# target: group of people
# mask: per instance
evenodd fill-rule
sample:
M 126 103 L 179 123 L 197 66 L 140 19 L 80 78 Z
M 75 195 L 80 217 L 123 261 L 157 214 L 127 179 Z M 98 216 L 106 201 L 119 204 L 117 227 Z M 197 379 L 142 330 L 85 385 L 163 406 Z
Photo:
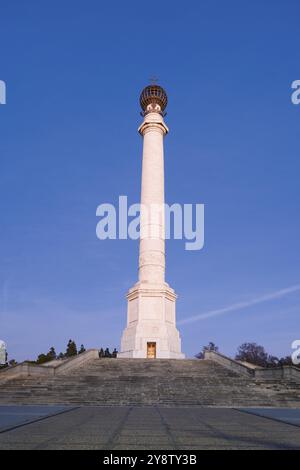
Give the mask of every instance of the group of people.
M 104 351 L 102 347 L 99 351 L 99 358 L 116 358 L 118 352 L 115 347 L 112 353 L 109 350 L 109 348 L 106 348 Z

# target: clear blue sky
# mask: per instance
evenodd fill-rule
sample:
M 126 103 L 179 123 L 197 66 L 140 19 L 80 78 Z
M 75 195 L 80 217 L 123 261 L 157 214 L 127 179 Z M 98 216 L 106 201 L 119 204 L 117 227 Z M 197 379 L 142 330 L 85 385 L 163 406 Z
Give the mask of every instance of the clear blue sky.
M 243 302 L 248 302 L 300 283 L 299 156 L 300 107 L 291 104 L 291 82 L 300 78 L 299 56 L 300 6 L 297 0 L 231 1 L 147 2 L 54 0 L 50 2 L 12 0 L 1 4 L 0 33 L 0 79 L 7 83 L 7 104 L 0 107 L 0 204 L 1 220 L 0 243 L 0 338 L 7 342 L 10 358 L 33 358 L 53 345 L 58 352 L 65 349 L 67 339 L 72 338 L 88 347 L 119 347 L 120 336 L 126 321 L 126 292 L 137 280 L 138 243 L 133 241 L 99 241 L 95 234 L 97 206 L 103 202 L 117 202 L 119 194 L 127 194 L 131 203 L 139 202 L 142 140 L 136 131 L 140 121 L 138 96 L 152 74 L 157 75 L 169 94 L 167 123 L 171 131 L 165 140 L 166 202 L 206 204 L 205 246 L 202 251 L 184 251 L 184 241 L 170 241 L 167 245 L 167 280 L 178 292 L 177 321 Z M 300 290 L 267 301 L 180 325 L 184 353 L 191 357 L 210 341 L 216 342 L 225 354 L 234 354 L 238 345 L 246 341 L 261 342 L 272 354 L 289 354 L 291 341 L 300 338 Z

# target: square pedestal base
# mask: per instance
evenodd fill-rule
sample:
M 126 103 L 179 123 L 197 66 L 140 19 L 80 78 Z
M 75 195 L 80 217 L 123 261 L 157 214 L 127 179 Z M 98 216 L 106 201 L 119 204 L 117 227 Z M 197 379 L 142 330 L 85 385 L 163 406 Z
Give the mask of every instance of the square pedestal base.
M 121 343 L 121 351 L 117 356 L 121 358 L 145 358 L 149 357 L 182 359 L 185 357 L 181 350 L 181 340 L 175 323 L 176 293 L 166 284 L 160 286 L 154 285 L 152 286 L 139 284 L 130 290 L 127 296 L 128 301 L 127 322 L 127 326 L 123 333 Z

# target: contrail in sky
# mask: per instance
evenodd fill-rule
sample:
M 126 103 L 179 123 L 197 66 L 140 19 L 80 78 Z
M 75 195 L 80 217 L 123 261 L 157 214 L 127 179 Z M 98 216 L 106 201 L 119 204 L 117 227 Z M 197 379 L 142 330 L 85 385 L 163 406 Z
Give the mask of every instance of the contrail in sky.
M 177 322 L 178 325 L 186 324 L 195 322 L 201 320 L 224 314 L 228 312 L 234 311 L 242 309 L 267 301 L 273 300 L 282 297 L 286 295 L 300 290 L 300 284 L 293 286 L 276 291 L 267 295 L 255 298 L 251 300 L 233 304 L 229 306 L 222 308 L 210 311 L 183 319 Z

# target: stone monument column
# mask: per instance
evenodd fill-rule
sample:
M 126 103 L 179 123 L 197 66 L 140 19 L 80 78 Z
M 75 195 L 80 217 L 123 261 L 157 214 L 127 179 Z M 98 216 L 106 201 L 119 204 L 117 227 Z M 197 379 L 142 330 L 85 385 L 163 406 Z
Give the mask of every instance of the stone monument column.
M 143 137 L 143 154 L 142 173 L 141 196 L 140 240 L 139 273 L 139 281 L 142 283 L 163 284 L 165 280 L 165 234 L 164 211 L 164 163 L 163 140 L 168 130 L 161 115 L 156 112 L 150 112 L 144 116 L 144 121 L 138 130 Z
M 178 330 L 176 328 L 176 295 L 174 291 L 165 281 L 165 225 L 164 202 L 164 156 L 163 141 L 168 129 L 164 121 L 164 113 L 167 103 L 167 95 L 163 88 L 157 85 L 150 85 L 143 90 L 140 97 L 140 102 L 144 119 L 138 130 L 143 138 L 143 148 L 141 200 L 139 261 L 139 279 L 137 283 L 128 293 L 127 325 L 123 333 L 121 343 L 121 350 L 117 357 L 146 358 L 185 358 L 181 351 L 181 342 Z

